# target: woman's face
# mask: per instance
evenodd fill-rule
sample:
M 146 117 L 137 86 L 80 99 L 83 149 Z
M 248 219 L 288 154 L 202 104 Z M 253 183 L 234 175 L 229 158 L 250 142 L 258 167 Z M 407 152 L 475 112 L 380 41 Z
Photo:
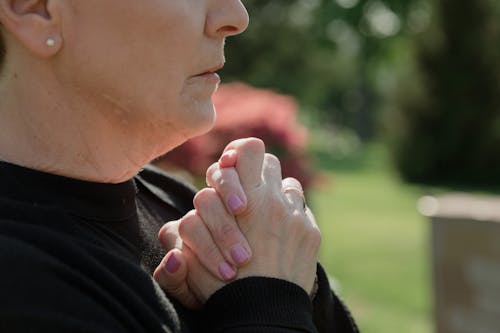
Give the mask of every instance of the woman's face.
M 63 15 L 63 48 L 59 55 L 58 76 L 65 86 L 73 88 L 83 98 L 99 105 L 111 104 L 114 111 L 104 116 L 111 122 L 116 121 L 133 129 L 139 128 L 152 136 L 161 133 L 172 140 L 182 141 L 211 129 L 215 116 L 211 97 L 218 84 L 218 77 L 207 73 L 218 70 L 224 63 L 224 37 L 242 32 L 248 25 L 248 15 L 240 0 L 68 0 L 67 15 Z

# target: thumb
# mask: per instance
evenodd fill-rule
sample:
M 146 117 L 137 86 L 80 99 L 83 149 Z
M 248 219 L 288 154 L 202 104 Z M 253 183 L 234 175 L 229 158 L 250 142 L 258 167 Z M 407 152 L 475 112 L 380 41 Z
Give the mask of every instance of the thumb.
M 181 250 L 175 248 L 168 252 L 153 274 L 154 279 L 158 282 L 162 289 L 170 296 L 178 300 L 182 304 L 188 308 L 193 309 L 199 308 L 201 304 L 188 287 L 187 280 L 187 264 Z

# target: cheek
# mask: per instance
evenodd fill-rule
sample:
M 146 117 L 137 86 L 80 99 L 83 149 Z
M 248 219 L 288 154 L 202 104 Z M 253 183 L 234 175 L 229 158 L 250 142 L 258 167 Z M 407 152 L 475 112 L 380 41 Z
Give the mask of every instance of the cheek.
M 67 48 L 62 56 L 64 61 L 60 73 L 63 82 L 68 86 L 75 87 L 89 98 L 100 99 L 103 95 L 129 114 L 130 123 L 144 123 L 148 120 L 159 128 L 173 136 L 191 137 L 206 132 L 213 126 L 215 114 L 211 99 L 211 93 L 201 93 L 189 89 L 185 92 L 185 80 L 201 66 L 195 64 L 200 55 L 203 36 L 203 22 L 202 12 L 187 7 L 188 1 L 150 1 L 142 2 L 134 8 L 132 2 L 123 0 L 113 0 L 102 2 L 102 0 L 86 0 L 86 2 L 77 2 L 80 6 L 78 13 L 67 22 Z M 112 6 L 117 6 L 122 15 L 117 15 Z M 115 18 L 110 22 L 109 17 Z
M 121 0 L 104 1 L 100 0 L 87 0 L 82 2 L 78 1 L 75 13 L 67 18 L 65 24 L 65 48 L 64 53 L 66 64 L 78 71 L 79 79 L 102 83 L 107 86 L 117 85 L 129 86 L 135 90 L 139 89 L 143 92 L 150 90 L 157 90 L 162 88 L 177 89 L 172 83 L 179 79 L 177 71 L 186 70 L 186 59 L 193 55 L 187 53 L 186 41 L 190 30 L 180 19 L 184 11 L 172 5 L 161 5 L 156 1 L 147 2 L 134 5 L 131 1 Z

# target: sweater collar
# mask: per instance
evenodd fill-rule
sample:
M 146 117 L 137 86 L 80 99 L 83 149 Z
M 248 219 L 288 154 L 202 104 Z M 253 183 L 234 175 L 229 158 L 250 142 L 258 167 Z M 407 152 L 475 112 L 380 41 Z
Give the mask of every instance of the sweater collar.
M 137 211 L 135 199 L 136 195 L 136 187 L 133 179 L 119 184 L 112 184 L 89 182 L 46 173 L 4 162 L 0 162 L 0 198 L 5 198 L 30 204 L 56 207 L 76 216 L 97 221 L 114 221 L 125 220 L 135 216 Z

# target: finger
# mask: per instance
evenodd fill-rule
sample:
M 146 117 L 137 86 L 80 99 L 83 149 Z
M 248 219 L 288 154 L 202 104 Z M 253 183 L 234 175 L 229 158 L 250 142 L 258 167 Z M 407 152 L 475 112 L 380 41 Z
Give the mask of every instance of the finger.
M 201 302 L 201 303 L 205 303 L 215 291 L 219 289 L 225 285 L 225 283 L 219 280 L 210 273 L 200 262 L 198 258 L 188 246 L 183 247 L 183 254 L 185 257 L 188 264 L 188 268 L 189 272 L 187 279 L 190 289 L 197 297 Z
M 288 187 L 292 188 L 296 188 L 298 191 L 303 192 L 303 189 L 301 183 L 296 179 L 292 177 L 289 177 L 282 180 L 282 187 L 284 188 L 288 188 Z
M 241 184 L 239 176 L 235 168 L 232 167 L 228 168 L 221 168 L 219 163 L 215 163 L 207 169 L 206 180 L 207 185 L 213 187 L 217 192 L 221 198 L 230 214 L 237 215 L 243 212 L 246 208 L 247 202 L 247 198 Z
M 235 167 L 236 166 L 237 158 L 237 154 L 236 150 L 229 150 L 225 152 L 224 152 L 222 156 L 220 158 L 218 162 L 221 168 Z
M 297 179 L 293 178 L 287 178 L 282 181 L 282 190 L 290 205 L 298 210 L 305 212 L 307 207 L 306 208 L 306 203 L 305 198 L 301 184 Z
M 276 191 L 281 192 L 282 186 L 282 178 L 281 165 L 279 159 L 275 155 L 269 154 L 265 154 L 263 165 L 263 180 L 272 190 Z
M 180 220 L 177 221 L 172 221 L 167 223 L 161 227 L 158 233 L 158 239 L 164 248 L 168 251 L 175 248 L 182 249 L 182 240 L 179 234 L 179 228 Z
M 195 254 L 203 266 L 205 266 L 213 275 L 218 277 L 222 280 L 227 281 L 232 280 L 236 275 L 236 271 L 231 264 L 226 261 L 212 237 L 209 231 L 200 216 L 193 210 L 184 216 L 181 220 L 179 227 L 179 233 L 183 241 Z
M 198 192 L 193 202 L 199 215 L 204 222 L 216 244 L 223 255 L 229 262 L 238 267 L 242 266 L 248 262 L 251 256 L 251 249 L 247 241 L 233 216 L 228 213 L 221 201 L 216 190 L 207 188 Z
M 312 211 L 306 206 L 306 215 L 308 219 L 313 227 L 319 230 L 319 227 L 317 223 L 314 215 Z
M 227 152 L 234 149 L 237 153 L 236 169 L 239 175 L 243 189 L 247 193 L 260 185 L 262 180 L 262 168 L 265 151 L 265 146 L 262 140 L 255 138 L 247 138 L 234 141 L 228 144 L 223 152 Z
M 192 309 L 196 309 L 202 306 L 200 302 L 191 291 L 187 283 L 187 264 L 180 250 L 178 249 L 174 249 L 167 253 L 167 254 L 162 261 L 153 274 L 154 278 L 165 292 L 179 301 L 188 308 Z

